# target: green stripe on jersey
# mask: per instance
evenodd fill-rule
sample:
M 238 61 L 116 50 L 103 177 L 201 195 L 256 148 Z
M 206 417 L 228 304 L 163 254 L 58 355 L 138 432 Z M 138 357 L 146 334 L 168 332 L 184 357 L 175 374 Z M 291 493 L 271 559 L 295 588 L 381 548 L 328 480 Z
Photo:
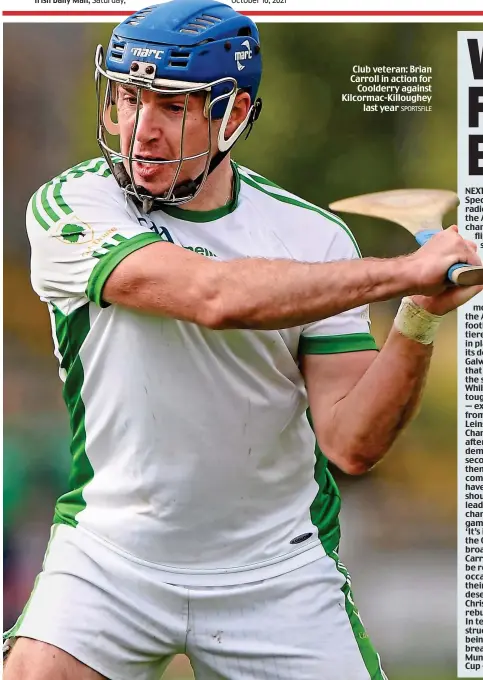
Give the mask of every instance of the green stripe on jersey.
M 54 304 L 50 303 L 54 315 L 56 336 L 61 360 L 61 366 L 67 374 L 63 390 L 63 396 L 70 416 L 72 465 L 69 481 L 69 491 L 60 497 L 56 504 L 54 523 L 64 523 L 77 527 L 77 515 L 86 505 L 83 495 L 84 488 L 93 479 L 94 471 L 86 453 L 85 409 L 81 393 L 84 382 L 84 370 L 80 356 L 80 350 L 90 330 L 89 303 L 83 306 L 68 315 L 64 315 Z
M 237 166 L 242 181 L 271 197 L 282 202 L 313 211 L 333 222 L 343 229 L 350 238 L 354 246 L 359 257 L 362 257 L 359 247 L 352 233 L 345 223 L 339 218 L 333 214 L 315 205 L 305 201 L 291 194 L 272 182 L 261 176 L 250 173 L 243 168 Z M 270 190 L 271 188 L 284 192 L 281 194 Z
M 42 207 L 47 215 L 51 220 L 56 221 L 60 218 L 58 216 L 55 212 L 51 207 L 49 201 L 47 197 L 47 193 L 49 189 L 52 185 L 51 183 L 44 185 L 40 198 Z
M 301 336 L 299 344 L 299 354 L 330 354 L 369 350 L 378 350 L 377 345 L 372 335 L 368 333 L 355 333 L 353 334 L 326 336 Z
M 66 203 L 62 195 L 62 188 L 64 183 L 71 179 L 79 178 L 85 175 L 87 172 L 107 177 L 111 175 L 111 171 L 105 159 L 101 158 L 96 158 L 78 164 L 74 166 L 45 184 L 34 194 L 31 200 L 32 211 L 35 218 L 38 223 L 43 229 L 47 230 L 54 226 L 59 220 L 73 212 L 72 208 Z
M 61 194 L 62 183 L 67 181 L 68 178 L 63 178 L 59 181 L 54 183 L 53 198 L 57 206 L 62 210 L 64 214 L 68 215 L 72 213 L 73 211 L 65 202 Z
M 341 502 L 340 494 L 337 486 L 328 468 L 328 462 L 316 442 L 315 451 L 315 459 L 314 477 L 318 487 L 318 491 L 310 507 L 310 514 L 312 523 L 317 527 L 319 539 L 324 549 L 327 554 L 338 547 L 341 537 L 339 517 Z
M 345 598 L 345 609 L 357 644 L 368 673 L 370 680 L 388 680 L 386 675 L 382 669 L 379 655 L 376 651 L 366 631 L 357 607 L 356 607 L 351 586 L 351 578 L 347 569 L 340 560 L 337 552 L 333 551 L 328 554 L 329 558 L 334 560 L 337 570 L 344 576 L 345 580 L 344 585 L 340 588 Z
M 37 194 L 35 194 L 32 198 L 30 202 L 32 212 L 36 220 L 41 227 L 45 230 L 49 230 L 51 225 L 46 222 L 43 218 L 39 212 L 36 204 Z
M 311 522 L 317 527 L 319 540 L 327 554 L 338 547 L 340 540 L 340 530 L 339 515 L 341 504 L 340 492 L 334 479 L 328 469 L 328 462 L 316 440 L 314 453 L 315 457 L 314 478 L 318 487 L 316 495 L 310 507 Z M 306 414 L 310 425 L 313 431 L 313 422 L 310 410 L 308 408 Z

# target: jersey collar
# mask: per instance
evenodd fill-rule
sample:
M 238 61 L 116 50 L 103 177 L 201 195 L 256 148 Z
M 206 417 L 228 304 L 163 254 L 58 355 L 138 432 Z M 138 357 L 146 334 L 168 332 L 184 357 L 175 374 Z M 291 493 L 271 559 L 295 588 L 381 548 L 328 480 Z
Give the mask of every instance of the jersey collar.
M 160 207 L 161 211 L 177 219 L 192 222 L 209 222 L 217 220 L 233 212 L 238 207 L 240 188 L 240 178 L 236 164 L 232 161 L 231 163 L 234 179 L 232 196 L 228 203 L 221 207 L 212 210 L 204 211 L 189 210 L 169 205 L 164 205 Z

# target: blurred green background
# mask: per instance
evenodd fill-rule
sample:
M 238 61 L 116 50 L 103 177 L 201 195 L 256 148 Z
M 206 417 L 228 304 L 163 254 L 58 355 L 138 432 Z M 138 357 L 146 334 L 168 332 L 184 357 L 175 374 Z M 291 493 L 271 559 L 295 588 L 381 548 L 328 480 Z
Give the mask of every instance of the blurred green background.
M 456 188 L 456 38 L 458 29 L 480 30 L 482 26 L 442 24 L 265 24 L 260 25 L 265 69 L 261 91 L 265 109 L 248 142 L 240 142 L 234 158 L 291 191 L 321 206 L 348 195 L 403 187 Z M 4 355 L 5 361 L 4 436 L 4 620 L 7 627 L 14 621 L 27 598 L 42 559 L 56 496 L 65 489 L 69 464 L 68 425 L 52 350 L 47 310 L 29 289 L 29 249 L 24 227 L 26 201 L 39 185 L 73 164 L 100 154 L 95 139 L 94 50 L 97 42 L 107 43 L 112 26 L 105 24 L 5 24 L 4 29 Z M 366 477 L 353 479 L 336 473 L 344 497 L 342 557 L 352 571 L 356 599 L 391 680 L 452 680 L 456 675 L 456 318 L 452 314 L 442 324 L 420 415 L 400 438 L 385 461 Z M 353 65 L 424 65 L 433 67 L 432 113 L 364 114 L 361 103 L 342 103 L 341 93 L 355 91 L 349 80 Z M 412 238 L 402 229 L 381 221 L 353 217 L 349 221 L 364 255 L 383 257 L 406 253 L 415 248 Z M 381 345 L 391 324 L 398 300 L 372 307 L 373 332 Z M 178 658 L 166 676 L 185 680 L 192 677 L 186 659 Z

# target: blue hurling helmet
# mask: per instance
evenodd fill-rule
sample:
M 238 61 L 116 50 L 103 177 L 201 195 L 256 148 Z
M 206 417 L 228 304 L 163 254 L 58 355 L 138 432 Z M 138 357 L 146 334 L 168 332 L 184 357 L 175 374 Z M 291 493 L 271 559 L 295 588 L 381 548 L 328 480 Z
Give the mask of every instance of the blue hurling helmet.
M 105 57 L 102 46 L 98 46 L 95 59 L 98 108 L 98 143 L 116 179 L 125 192 L 140 201 L 146 213 L 158 204 L 181 204 L 193 199 L 200 191 L 210 172 L 216 168 L 246 129 L 250 131 L 261 110 L 261 100 L 257 98 L 262 69 L 258 29 L 250 19 L 241 15 L 226 4 L 212 0 L 172 0 L 163 4 L 150 6 L 131 15 L 114 29 Z M 153 196 L 148 190 L 133 183 L 133 150 L 139 119 L 142 88 L 166 95 L 185 95 L 179 158 L 172 160 L 145 160 L 147 164 L 177 164 L 171 186 L 163 195 Z M 124 155 L 110 148 L 106 134 L 119 135 L 119 129 L 111 114 L 115 101 L 115 83 L 136 87 L 137 104 L 134 125 L 128 154 Z M 194 156 L 183 156 L 183 143 L 189 95 L 198 92 L 206 93 L 204 113 L 208 121 L 208 129 L 206 150 Z M 251 107 L 246 118 L 228 140 L 225 134 L 237 93 L 241 90 L 248 92 L 251 98 Z M 204 171 L 197 177 L 177 185 L 183 162 L 204 156 L 206 160 Z M 211 134 L 212 120 L 221 120 L 217 148 L 212 149 Z M 124 166 L 123 159 L 127 161 L 128 173 Z

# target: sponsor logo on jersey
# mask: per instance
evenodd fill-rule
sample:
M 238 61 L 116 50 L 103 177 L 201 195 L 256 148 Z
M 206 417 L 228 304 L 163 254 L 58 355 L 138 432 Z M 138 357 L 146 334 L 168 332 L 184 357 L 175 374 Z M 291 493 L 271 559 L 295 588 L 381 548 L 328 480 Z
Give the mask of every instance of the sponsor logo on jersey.
M 147 217 L 138 217 L 137 219 L 140 225 L 149 229 L 160 236 L 161 240 L 173 243 L 175 242 L 168 229 L 164 226 L 158 225 L 151 219 Z M 195 246 L 183 246 L 182 247 L 196 253 L 209 257 L 217 257 L 217 255 L 207 248 L 199 245 Z
M 134 56 L 141 57 L 153 57 L 156 59 L 162 59 L 164 52 L 163 50 L 159 50 L 146 48 L 132 48 L 131 51 Z
M 245 68 L 245 64 L 240 63 L 248 59 L 252 59 L 253 54 L 248 39 L 242 43 L 242 46 L 246 47 L 246 50 L 240 50 L 235 52 L 234 56 L 237 66 L 238 70 L 241 71 Z
M 217 257 L 217 255 L 208 249 L 202 246 L 183 246 L 183 248 L 187 249 L 199 254 L 203 255 L 207 257 Z
M 90 243 L 93 238 L 93 230 L 91 226 L 79 220 L 77 221 L 71 221 L 67 223 L 63 221 L 56 225 L 53 234 L 54 238 L 56 238 L 61 242 L 70 245 L 74 245 L 79 244 L 84 245 Z
M 163 241 L 168 241 L 174 244 L 174 241 L 169 232 L 167 228 L 163 226 L 159 226 L 152 220 L 148 218 L 142 217 L 137 217 L 138 221 L 141 226 L 147 227 L 152 231 L 159 235 Z
M 303 534 L 296 537 L 290 541 L 290 544 L 297 544 L 301 543 L 305 541 L 312 536 L 312 532 L 308 532 Z
M 175 242 L 168 229 L 164 226 L 158 225 L 151 219 L 147 217 L 138 217 L 137 219 L 140 225 L 149 229 L 160 236 L 161 240 L 173 243 Z M 207 248 L 199 245 L 195 246 L 183 246 L 182 247 L 207 257 L 217 257 L 217 255 Z

